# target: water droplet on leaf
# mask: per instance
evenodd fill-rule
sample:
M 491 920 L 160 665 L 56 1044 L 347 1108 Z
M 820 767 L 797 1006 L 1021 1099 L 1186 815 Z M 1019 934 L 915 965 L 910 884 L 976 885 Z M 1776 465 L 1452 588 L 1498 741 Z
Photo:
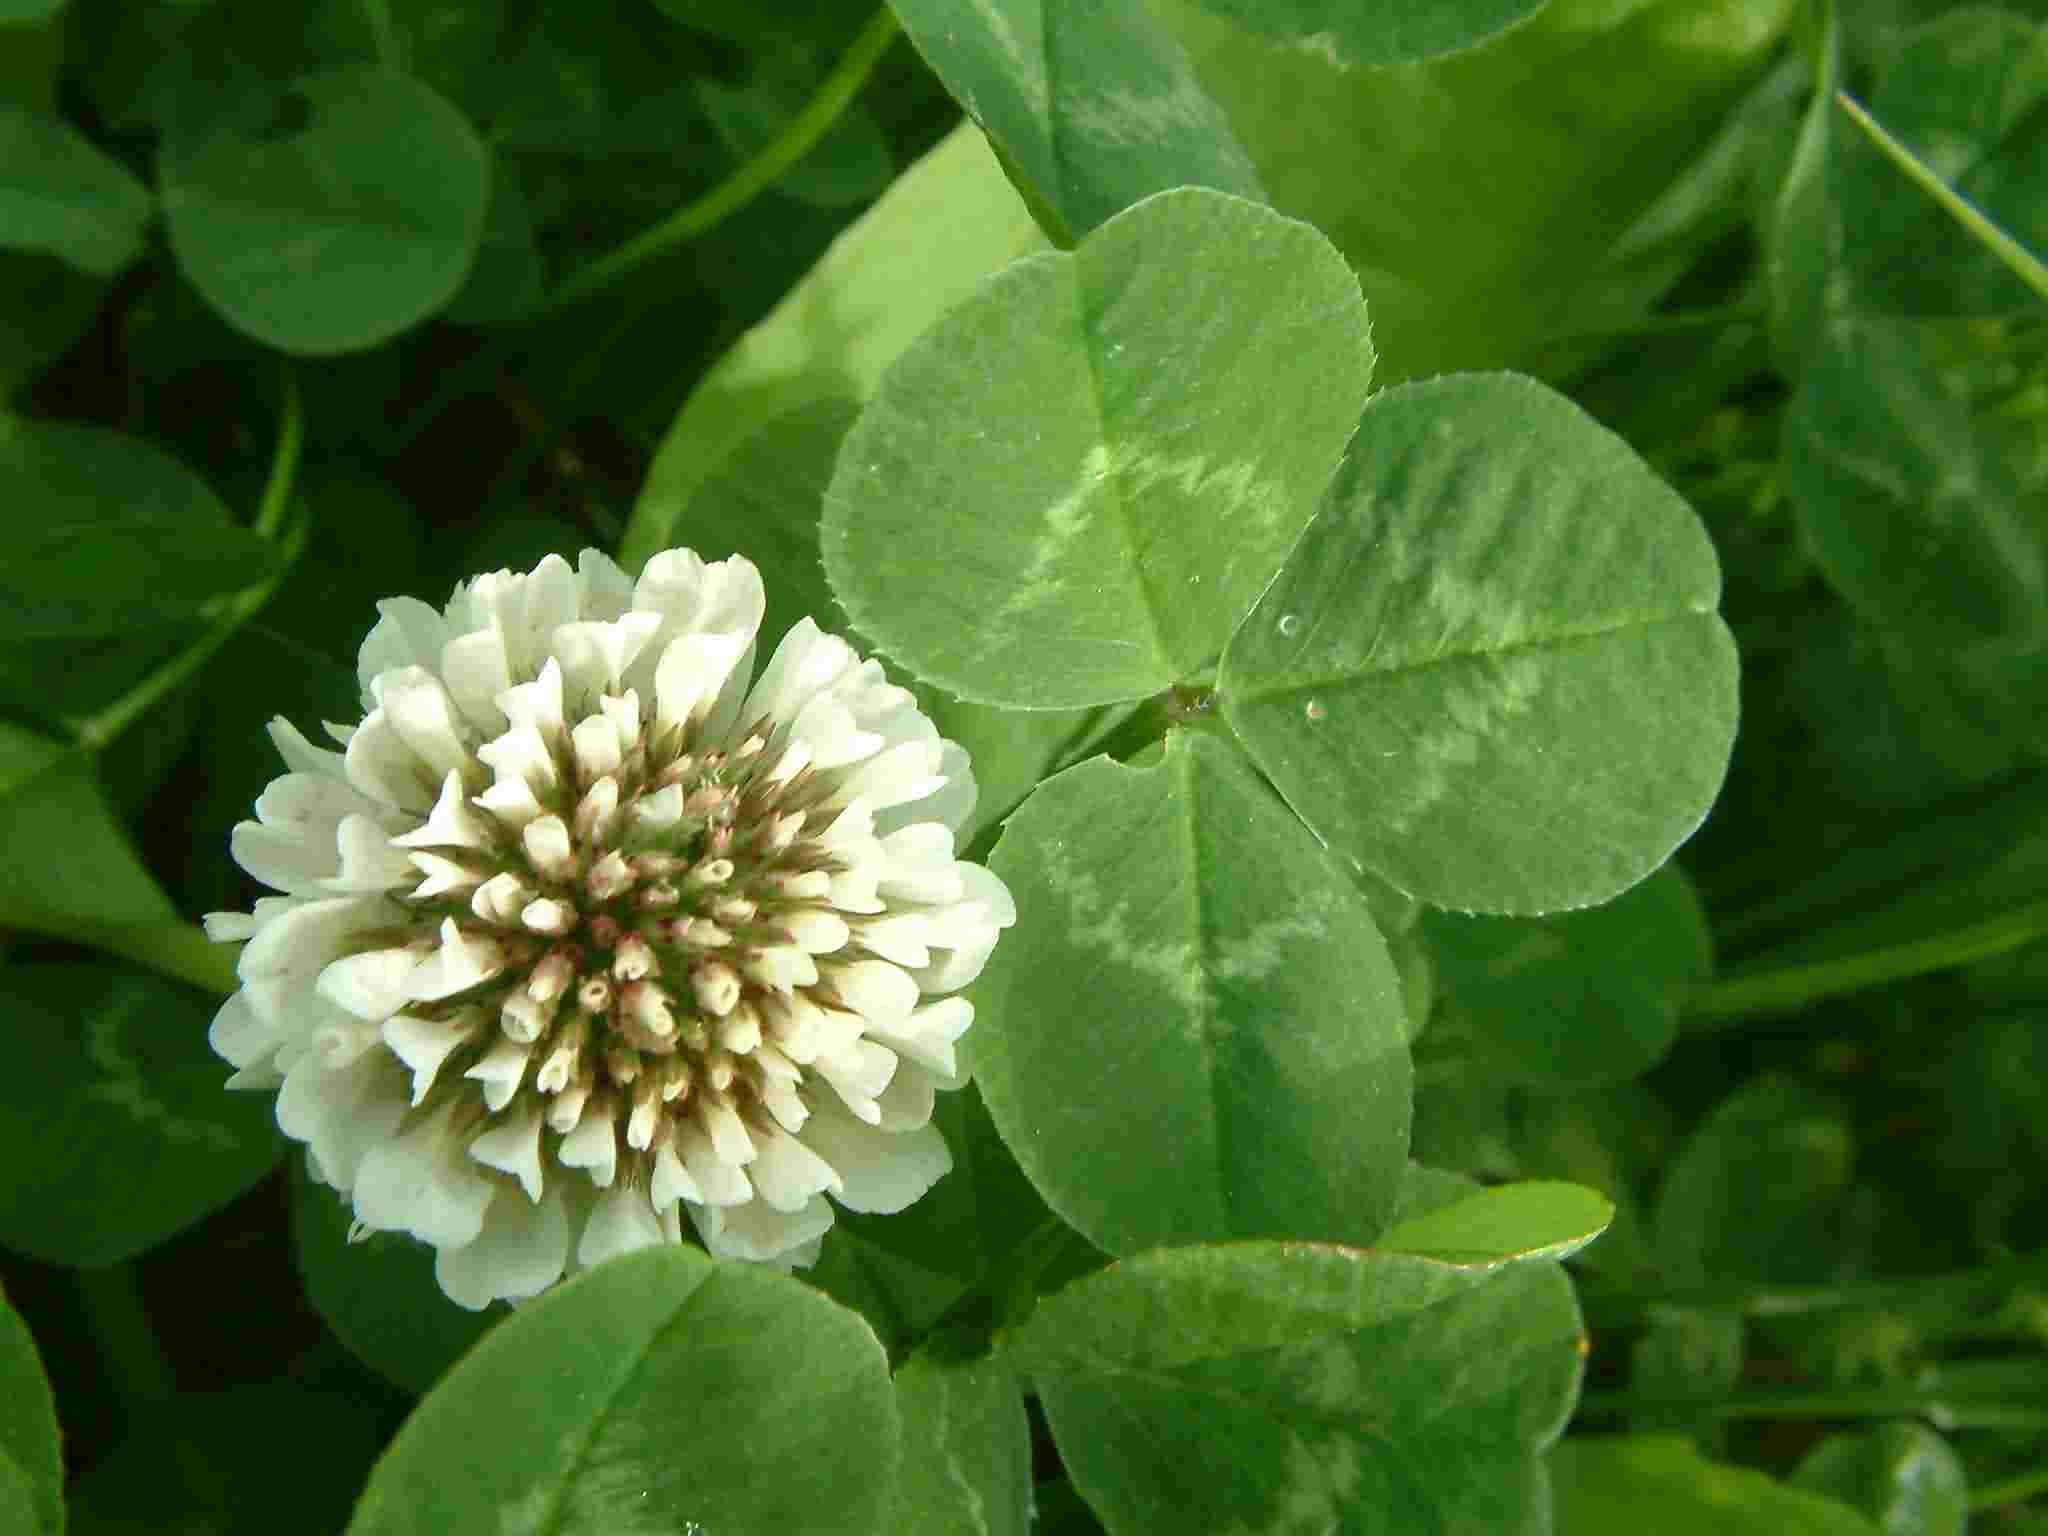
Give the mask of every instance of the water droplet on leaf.
M 1299 633 L 1301 628 L 1301 620 L 1298 614 L 1289 613 L 1283 615 L 1278 619 L 1276 627 L 1282 636 L 1291 638 Z
M 1326 718 L 1328 713 L 1327 708 L 1319 701 L 1311 700 L 1306 703 L 1304 714 L 1310 722 L 1317 722 Z

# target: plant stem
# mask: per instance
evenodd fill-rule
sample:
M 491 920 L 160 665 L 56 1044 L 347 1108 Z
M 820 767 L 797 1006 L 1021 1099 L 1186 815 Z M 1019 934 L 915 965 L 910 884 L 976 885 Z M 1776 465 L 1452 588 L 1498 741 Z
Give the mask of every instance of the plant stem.
M 599 294 L 667 252 L 709 231 L 752 201 L 808 153 L 854 99 L 898 31 L 894 14 L 885 4 L 872 17 L 809 102 L 768 145 L 715 188 L 570 277 L 546 296 L 528 318 L 541 319 Z
M 213 942 L 198 926 L 180 922 L 140 925 L 104 925 L 55 916 L 29 908 L 16 909 L 0 903 L 0 928 L 91 946 L 223 998 L 240 987 L 236 966 L 239 947 Z
M 893 12 L 885 5 L 874 15 L 811 99 L 761 151 L 713 189 L 567 278 L 517 319 L 521 325 L 539 322 L 597 296 L 652 261 L 690 240 L 700 238 L 748 205 L 814 148 L 859 92 L 898 30 Z M 498 338 L 482 346 L 446 373 L 436 391 L 384 443 L 384 453 L 392 458 L 406 451 L 452 403 L 474 392 L 480 379 L 518 367 L 524 351 L 515 338 Z
M 1582 1289 L 1582 1300 L 1588 1311 L 1606 1323 L 1621 1323 L 1656 1308 L 1664 1307 L 1736 1312 L 1752 1318 L 1804 1315 L 1835 1310 L 1862 1309 L 1901 1312 L 1940 1312 L 1984 1305 L 2033 1281 L 2048 1281 L 2048 1250 L 1970 1269 L 1904 1279 L 1835 1286 L 1714 1288 L 1652 1292 Z
M 2048 935 L 2048 900 L 1947 932 L 1838 958 L 1729 976 L 1697 990 L 1686 1003 L 1687 1027 L 1701 1034 L 1754 1018 L 1798 1011 L 1815 1002 L 1888 982 L 1972 963 L 2004 954 Z
M 1544 337 L 1538 345 L 1559 346 L 1586 341 L 1687 333 L 1700 330 L 1721 329 L 1742 324 L 1762 324 L 1769 316 L 1765 305 L 1747 301 L 1644 316 L 1633 321 L 1561 332 Z
M 240 627 L 265 606 L 296 559 L 307 531 L 302 523 L 293 530 L 275 576 L 236 595 L 208 633 L 104 709 L 78 723 L 79 743 L 89 751 L 100 751 L 113 743 L 129 726 L 198 671 Z M 252 524 L 255 533 L 276 543 L 285 533 L 285 522 L 302 450 L 304 433 L 303 410 L 294 375 L 287 368 L 283 374 L 281 419 L 268 480 Z
M 1616 1391 L 1585 1394 L 1577 1410 L 1582 1416 L 1617 1417 L 1659 1410 L 1685 1409 L 1721 1420 L 1770 1419 L 1792 1421 L 1909 1417 L 1922 1417 L 1944 1431 L 1970 1428 L 2048 1429 L 2048 1408 L 2003 1403 L 1955 1402 L 1939 1390 L 1919 1390 L 1908 1386 L 1852 1389 L 1765 1391 L 1722 1397 L 1691 1396 Z
M 1888 159 L 2044 301 L 2048 299 L 2048 265 L 1931 171 L 1909 148 L 1898 141 L 1846 92 L 1836 91 L 1837 104 Z
M 2006 1480 L 1985 1485 L 1974 1491 L 1969 1498 L 1969 1508 L 1974 1511 L 1988 1509 L 2025 1501 L 2037 1495 L 2048 1494 L 2048 1468 L 2042 1468 Z
M 125 1396 L 146 1400 L 161 1400 L 170 1394 L 171 1376 L 140 1298 L 132 1263 L 76 1270 L 78 1287 L 102 1358 Z

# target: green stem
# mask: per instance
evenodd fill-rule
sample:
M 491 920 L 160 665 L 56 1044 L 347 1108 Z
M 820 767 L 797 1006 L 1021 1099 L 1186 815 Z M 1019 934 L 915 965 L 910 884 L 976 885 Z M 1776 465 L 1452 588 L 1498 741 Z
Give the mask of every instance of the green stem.
M 875 13 L 814 96 L 766 147 L 711 191 L 570 277 L 545 298 L 527 318 L 543 318 L 599 294 L 662 255 L 718 226 L 778 180 L 814 147 L 859 92 L 898 30 L 893 12 L 885 5 Z
M 235 595 L 223 616 L 207 634 L 104 709 L 77 724 L 78 740 L 89 751 L 100 751 L 113 743 L 129 726 L 197 672 L 243 624 L 265 606 L 297 557 L 307 530 L 301 524 L 289 540 L 276 577 Z M 282 535 L 303 445 L 304 426 L 302 406 L 294 375 L 285 370 L 281 419 L 269 477 L 252 525 L 257 534 L 275 543 Z
M 1952 1401 L 1939 1392 L 1900 1386 L 1868 1389 L 1763 1391 L 1723 1397 L 1690 1396 L 1620 1391 L 1585 1394 L 1577 1411 L 1583 1417 L 1623 1417 L 1650 1412 L 1685 1410 L 1719 1420 L 1816 1420 L 1921 1417 L 1943 1430 L 1998 1428 L 2025 1430 L 2048 1430 L 2048 1408 L 2002 1403 Z
M 240 987 L 236 966 L 239 947 L 215 943 L 197 926 L 182 922 L 142 925 L 95 924 L 27 909 L 0 905 L 0 928 L 94 947 L 223 998 Z
M 1769 318 L 1766 306 L 1751 301 L 1644 316 L 1633 321 L 1557 333 L 1543 338 L 1540 346 L 1561 346 L 1588 341 L 1689 333 L 1694 331 L 1722 329 L 1741 324 L 1761 324 Z
M 1686 1003 L 1688 1026 L 1698 1032 L 1711 1032 L 1752 1018 L 1796 1012 L 1816 1002 L 1889 982 L 1972 963 L 2007 953 L 2048 935 L 2048 900 L 1948 932 L 1833 959 L 1730 976 L 1697 990 Z
M 715 188 L 571 276 L 518 318 L 523 325 L 541 321 L 598 295 L 652 261 L 690 240 L 700 238 L 749 204 L 813 149 L 859 92 L 897 31 L 894 15 L 885 5 L 869 22 L 816 93 L 769 144 Z M 488 342 L 443 375 L 437 390 L 384 443 L 387 458 L 404 453 L 451 404 L 476 392 L 481 380 L 516 370 L 524 350 L 516 338 L 506 337 Z
M 171 1383 L 170 1369 L 159 1347 L 137 1287 L 133 1263 L 76 1270 L 78 1288 L 102 1357 L 125 1397 L 156 1401 L 170 1396 Z
M 2048 266 L 2006 231 L 1948 185 L 1903 144 L 1898 141 L 1846 92 L 1836 91 L 1836 102 L 1885 156 L 1983 246 L 1987 248 L 2035 294 L 2048 301 Z
M 1604 1324 L 1619 1324 L 1661 1307 L 1731 1312 L 1754 1318 L 1793 1316 L 1848 1309 L 1918 1313 L 1932 1313 L 1981 1307 L 2033 1281 L 2048 1280 L 2048 1250 L 1975 1268 L 1901 1280 L 1836 1286 L 1713 1288 L 1643 1292 L 1582 1289 L 1581 1300 L 1587 1311 Z
M 1073 1236 L 1070 1228 L 1058 1217 L 1049 1217 L 1017 1247 L 1007 1268 L 988 1285 L 987 1290 L 996 1303 L 998 1326 L 1006 1330 L 1020 1326 L 1036 1307 L 1037 1287 L 1043 1275 L 1060 1256 Z
M 1969 1508 L 1974 1511 L 1988 1509 L 2025 1501 L 2039 1495 L 2048 1494 L 2048 1466 L 2006 1480 L 1985 1485 L 1974 1491 L 1969 1498 Z

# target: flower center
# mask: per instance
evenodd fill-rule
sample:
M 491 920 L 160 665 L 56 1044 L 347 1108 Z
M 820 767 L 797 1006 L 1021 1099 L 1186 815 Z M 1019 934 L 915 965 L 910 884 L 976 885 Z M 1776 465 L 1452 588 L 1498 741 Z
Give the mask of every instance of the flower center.
M 480 795 L 482 847 L 416 841 L 416 862 L 436 878 L 402 903 L 439 934 L 439 951 L 467 945 L 475 971 L 457 971 L 458 990 L 407 1009 L 411 1020 L 462 1036 L 418 1103 L 435 1109 L 480 1083 L 485 1110 L 496 1115 L 525 1093 L 540 1096 L 545 1125 L 563 1138 L 556 1157 L 609 1185 L 615 1172 L 640 1185 L 675 1132 L 694 1126 L 728 1163 L 751 1155 L 748 1130 L 797 1129 L 806 1117 L 802 1070 L 842 1019 L 851 1039 L 862 1023 L 810 957 L 845 949 L 857 931 L 833 906 L 835 880 L 848 872 L 824 841 L 844 813 L 833 801 L 839 773 L 813 771 L 801 746 L 770 755 L 773 722 L 760 721 L 729 750 L 693 750 L 688 728 L 641 731 L 630 692 L 544 746 L 547 761 L 525 765 L 538 814 L 526 819 Z

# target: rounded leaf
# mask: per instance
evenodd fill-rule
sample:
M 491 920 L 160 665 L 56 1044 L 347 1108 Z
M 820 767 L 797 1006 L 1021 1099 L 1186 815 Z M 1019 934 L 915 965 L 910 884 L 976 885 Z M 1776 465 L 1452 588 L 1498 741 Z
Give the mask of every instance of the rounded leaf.
M 127 169 L 58 117 L 0 101 L 0 248 L 47 251 L 78 272 L 105 277 L 114 275 L 140 255 L 153 207 L 149 192 Z
M 1114 1536 L 1159 1532 L 1438 1531 L 1507 1532 L 1537 1529 L 1548 1502 L 1539 1452 L 1559 1434 L 1576 1394 L 1584 1339 L 1569 1283 L 1555 1264 L 1526 1264 L 1489 1277 L 1415 1258 L 1301 1244 L 1246 1244 L 1150 1252 L 1081 1281 L 1040 1305 L 1020 1342 L 1020 1363 L 1031 1372 L 1068 1473 Z
M 875 1532 L 894 1484 L 901 1431 L 884 1352 L 870 1329 L 855 1315 L 792 1278 L 766 1267 L 714 1262 L 694 1248 L 664 1245 L 605 1263 L 522 1308 L 485 1338 L 416 1409 L 375 1469 L 349 1528 L 350 1536 L 436 1536 L 459 1531 L 544 1532 L 552 1536 L 667 1536 L 694 1529 L 752 1536 Z
M 1411 1078 L 1400 985 L 1362 897 L 1228 746 L 1200 733 L 1169 736 L 1162 760 L 1141 771 L 1099 757 L 1048 780 L 1010 819 L 989 863 L 1015 896 L 1019 917 L 972 993 L 980 1014 L 964 1042 L 991 1115 L 1018 1161 L 1054 1211 L 1105 1251 L 1123 1254 L 1162 1244 L 1264 1236 L 1369 1242 L 1388 1219 L 1405 1170 Z
M 348 70 L 305 79 L 292 89 L 307 110 L 303 127 L 273 136 L 227 131 L 167 143 L 160 164 L 160 193 L 178 266 L 211 306 L 232 325 L 266 345 L 307 356 L 366 349 L 399 334 L 435 313 L 461 289 L 480 248 L 489 198 L 490 160 L 483 142 L 455 108 L 418 80 L 369 70 Z
M 1713 548 L 1693 511 L 1616 436 L 1536 381 L 1512 375 L 1460 375 L 1380 392 L 1365 409 L 1344 466 L 1321 511 L 1230 643 L 1218 688 L 1225 715 L 1274 784 L 1333 851 L 1428 904 L 1463 910 L 1531 914 L 1604 902 L 1644 877 L 1697 827 L 1720 787 L 1735 733 L 1737 668 L 1733 642 L 1716 612 L 1720 578 Z
M 1609 903 L 1581 911 L 1530 919 L 1430 913 L 1422 920 L 1440 986 L 1461 1025 L 1521 1074 L 1539 1081 L 1580 1084 L 1636 1077 L 1660 1060 L 1676 1039 L 1683 1000 L 1711 971 L 1711 940 L 1700 901 L 1681 870 L 1673 863 Z
M 1149 696 L 1209 665 L 1310 518 L 1354 425 L 1373 359 L 1358 285 L 1340 255 L 1314 228 L 1221 193 L 1185 188 L 1150 198 L 1107 222 L 1076 249 L 1016 262 L 941 319 L 895 361 L 846 439 L 826 501 L 822 535 L 826 572 L 853 625 L 917 674 L 968 700 L 1027 708 L 1073 707 Z
M 183 986 L 109 965 L 23 964 L 0 970 L 0 1022 L 13 1068 L 0 1083 L 0 1160 L 11 1172 L 0 1186 L 0 1243 L 48 1263 L 93 1266 L 121 1262 L 175 1234 L 241 1193 L 276 1164 L 282 1147 L 267 1098 L 223 1092 L 225 1069 L 206 1044 L 210 1006 Z

